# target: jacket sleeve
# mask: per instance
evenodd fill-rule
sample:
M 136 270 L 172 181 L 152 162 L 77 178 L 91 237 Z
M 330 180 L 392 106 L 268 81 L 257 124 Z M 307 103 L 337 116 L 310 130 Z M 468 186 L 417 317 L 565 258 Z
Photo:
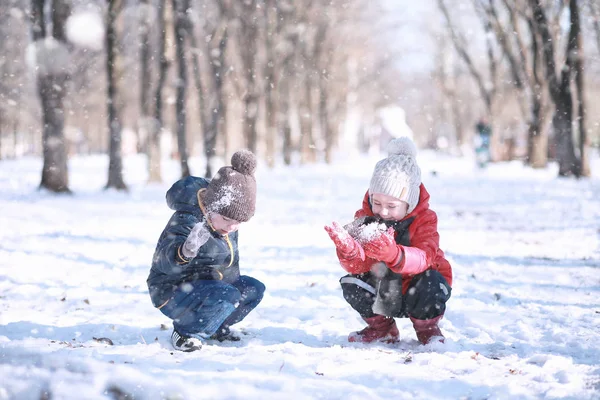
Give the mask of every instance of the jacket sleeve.
M 376 261 L 368 257 L 363 261 L 358 254 L 357 256 L 351 258 L 347 258 L 342 255 L 337 251 L 337 255 L 341 265 L 344 270 L 351 274 L 359 274 L 369 272 Z M 354 216 L 355 220 L 367 216 L 371 216 L 373 215 L 370 209 L 368 197 L 368 190 L 363 199 L 362 208 L 356 211 Z
M 427 210 L 424 214 L 416 218 L 411 225 L 410 234 L 410 240 L 411 246 L 403 246 L 399 245 L 404 255 L 403 260 L 396 266 L 391 268 L 394 272 L 411 275 L 415 275 L 423 272 L 428 269 L 433 265 L 439 246 L 439 234 L 437 230 L 437 216 L 435 212 L 431 210 Z
M 360 256 L 356 256 L 352 258 L 346 258 L 337 251 L 337 255 L 341 265 L 344 270 L 351 274 L 359 274 L 369 272 L 376 261 L 368 257 L 363 261 Z
M 155 259 L 154 266 L 160 272 L 166 274 L 178 274 L 184 269 L 191 259 L 187 259 L 182 252 L 182 247 L 194 225 L 199 221 L 195 216 L 189 213 L 181 212 L 176 212 L 169 221 L 161 236 L 154 255 Z

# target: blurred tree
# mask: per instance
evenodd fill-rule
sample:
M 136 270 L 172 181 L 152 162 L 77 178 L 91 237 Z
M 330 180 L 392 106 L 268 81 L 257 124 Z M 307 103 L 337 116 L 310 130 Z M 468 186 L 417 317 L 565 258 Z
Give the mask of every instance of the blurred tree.
M 589 11 L 592 18 L 592 22 L 596 39 L 596 42 L 599 53 L 600 51 L 600 4 L 595 0 L 589 0 L 587 1 Z
M 265 156 L 267 163 L 270 167 L 274 167 L 275 157 L 275 152 L 277 137 L 277 121 L 276 98 L 277 89 L 275 72 L 277 59 L 275 52 L 275 44 L 276 36 L 280 28 L 279 19 L 277 18 L 276 5 L 276 0 L 265 0 L 265 4 L 263 8 L 263 16 L 262 21 L 264 25 L 264 48 L 265 54 L 263 91 L 265 100 Z
M 37 70 L 37 87 L 42 109 L 43 123 L 43 166 L 40 187 L 55 192 L 70 192 L 68 178 L 67 154 L 64 131 L 64 98 L 69 77 L 68 68 L 68 62 L 69 52 L 65 32 L 65 25 L 70 12 L 69 2 L 65 0 L 54 0 L 50 8 L 47 0 L 31 0 L 31 11 L 32 35 L 34 41 Z M 50 16 L 45 15 L 46 10 L 50 10 Z
M 119 79 L 121 71 L 120 60 L 116 22 L 123 5 L 122 0 L 108 0 L 108 9 L 106 23 L 106 32 L 105 36 L 106 54 L 107 92 L 107 118 L 109 134 L 109 160 L 108 179 L 105 189 L 113 188 L 119 190 L 128 190 L 123 178 L 122 145 L 122 116 L 123 104 L 120 96 Z
M 23 0 L 7 0 L 0 3 L 0 160 L 3 156 L 15 157 L 27 152 L 31 146 L 26 141 L 30 139 L 22 125 L 23 114 L 27 115 L 27 94 L 24 90 L 24 84 L 26 68 L 22 61 L 25 56 L 25 49 L 29 40 L 28 29 L 26 22 L 27 14 L 22 11 L 26 8 Z
M 460 58 L 464 63 L 477 86 L 482 100 L 484 101 L 486 118 L 492 127 L 492 132 L 500 131 L 494 127 L 495 124 L 496 104 L 498 92 L 498 82 L 499 78 L 498 67 L 499 62 L 494 52 L 494 46 L 491 40 L 492 36 L 492 27 L 489 20 L 483 14 L 477 14 L 484 28 L 488 71 L 487 75 L 481 70 L 477 66 L 470 52 L 468 41 L 458 27 L 447 7 L 445 0 L 437 0 L 438 7 L 443 15 L 455 49 Z M 497 153 L 497 136 L 495 133 L 492 138 L 492 152 Z
M 206 73 L 203 75 L 206 79 L 207 84 L 202 87 L 204 94 L 199 102 L 204 107 L 199 111 L 204 114 L 202 127 L 203 135 L 203 145 L 205 160 L 205 167 L 204 176 L 210 178 L 213 174 L 213 166 L 217 153 L 217 140 L 220 136 L 223 141 L 224 153 L 227 153 L 227 107 L 228 97 L 224 87 L 228 66 L 226 58 L 226 51 L 228 47 L 229 24 L 231 9 L 231 3 L 227 0 L 205 0 L 198 4 L 195 16 L 200 22 L 198 34 L 203 38 L 199 43 L 204 43 L 204 48 L 194 47 L 194 51 L 204 54 L 206 61 Z
M 259 34 L 260 19 L 263 17 L 258 0 L 246 0 L 242 1 L 234 2 L 233 11 L 238 22 L 239 26 L 238 32 L 239 48 L 242 64 L 242 68 L 244 79 L 244 91 L 242 96 L 244 105 L 243 114 L 243 134 L 245 141 L 245 146 L 256 154 L 258 145 L 257 126 L 259 105 L 258 78 L 259 69 L 258 56 Z
M 153 76 L 151 58 L 152 53 L 151 34 L 151 28 L 153 12 L 153 8 L 149 5 L 149 0 L 140 0 L 139 26 L 138 30 L 139 60 L 139 94 L 139 106 L 140 112 L 138 132 L 143 132 L 138 136 L 137 151 L 142 152 L 149 153 L 148 144 L 149 138 L 153 123 L 151 113 L 152 105 L 151 101 L 152 81 Z
M 589 174 L 589 169 L 586 150 L 587 142 L 585 135 L 585 129 L 580 129 L 580 138 L 582 151 L 579 158 L 575 153 L 573 138 L 574 99 L 571 89 L 571 78 L 581 79 L 577 91 L 580 95 L 578 102 L 579 123 L 584 125 L 584 109 L 582 76 L 576 77 L 582 72 L 583 54 L 579 15 L 579 9 L 577 0 L 570 0 L 569 4 L 570 24 L 566 48 L 564 65 L 557 71 L 558 62 L 556 56 L 554 41 L 549 28 L 548 18 L 540 0 L 529 0 L 529 4 L 533 12 L 535 29 L 542 37 L 545 71 L 551 98 L 556 107 L 553 118 L 553 125 L 555 136 L 560 176 L 580 176 Z
M 297 47 L 300 40 L 298 27 L 293 24 L 294 19 L 295 21 L 296 4 L 287 3 L 287 0 L 278 4 L 277 10 L 279 19 L 281 23 L 280 41 L 279 45 L 281 50 L 279 55 L 281 61 L 277 81 L 277 86 L 278 90 L 277 97 L 278 100 L 277 105 L 278 116 L 277 120 L 278 128 L 282 134 L 282 150 L 283 160 L 286 165 L 290 165 L 292 162 L 293 145 L 292 140 L 292 130 L 290 118 L 291 110 L 291 82 L 295 74 L 294 55 L 294 51 Z
M 150 142 L 148 152 L 149 182 L 162 182 L 161 167 L 161 149 L 160 140 L 163 127 L 163 89 L 169 66 L 169 62 L 166 55 L 166 22 L 165 17 L 166 0 L 158 0 L 156 12 L 157 29 L 159 38 L 156 60 L 158 61 L 158 75 L 154 93 L 154 100 L 153 115 L 150 133 Z M 142 82 L 142 84 L 147 84 L 147 82 Z
M 189 0 L 172 0 L 172 5 L 174 21 L 174 36 L 177 65 L 176 92 L 175 109 L 176 107 L 176 131 L 178 147 L 179 160 L 181 168 L 181 176 L 186 177 L 190 175 L 190 171 L 188 161 L 188 151 L 186 137 L 186 94 L 188 82 L 187 77 L 187 63 L 186 40 L 189 22 L 187 15 L 189 7 Z
M 211 111 L 208 107 L 206 88 L 203 82 L 205 78 L 202 73 L 203 71 L 207 69 L 205 64 L 201 66 L 201 61 L 206 60 L 206 54 L 204 54 L 204 49 L 199 46 L 195 29 L 195 25 L 192 18 L 188 18 L 189 25 L 187 34 L 190 39 L 190 44 L 191 48 L 190 52 L 192 56 L 192 70 L 198 101 L 198 115 L 203 132 L 209 127 L 209 123 Z
M 543 75 L 542 50 L 540 34 L 534 29 L 533 20 L 533 13 L 520 2 L 512 0 L 501 0 L 505 10 L 501 10 L 496 6 L 495 1 L 481 2 L 474 0 L 477 8 L 481 8 L 485 17 L 489 22 L 496 39 L 506 58 L 512 83 L 518 93 L 519 104 L 524 119 L 528 120 L 528 143 L 525 161 L 534 168 L 543 168 L 547 166 L 548 143 L 548 129 L 550 112 L 547 82 Z M 521 29 L 524 23 L 529 29 L 529 40 L 526 39 Z M 501 11 L 506 15 L 506 20 L 502 20 Z

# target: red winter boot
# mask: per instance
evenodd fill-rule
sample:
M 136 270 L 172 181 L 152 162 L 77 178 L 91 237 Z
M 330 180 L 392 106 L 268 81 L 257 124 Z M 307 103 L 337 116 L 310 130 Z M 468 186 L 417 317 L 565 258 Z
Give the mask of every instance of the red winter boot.
M 399 332 L 394 319 L 392 318 L 381 315 L 377 315 L 369 318 L 362 318 L 367 322 L 368 326 L 360 331 L 350 333 L 348 340 L 350 342 L 355 342 L 370 343 L 374 341 L 380 341 L 388 343 L 398 342 Z
M 411 316 L 410 319 L 412 322 L 418 339 L 421 344 L 428 344 L 435 337 L 439 337 L 439 342 L 444 342 L 444 337 L 438 325 L 439 320 L 444 316 L 441 315 L 432 319 L 424 320 L 417 319 Z

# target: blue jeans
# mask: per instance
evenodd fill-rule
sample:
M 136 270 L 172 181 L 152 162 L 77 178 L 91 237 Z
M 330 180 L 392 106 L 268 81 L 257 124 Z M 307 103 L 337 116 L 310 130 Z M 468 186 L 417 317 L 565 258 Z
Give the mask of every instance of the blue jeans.
M 221 281 L 211 280 L 198 280 L 180 285 L 173 294 L 170 301 L 161 309 L 164 315 L 172 319 L 174 327 L 180 334 L 187 336 L 198 335 L 205 338 L 212 336 L 218 329 L 228 327 L 243 320 L 261 301 L 266 287 L 260 281 L 248 276 L 241 276 L 238 280 L 230 284 Z

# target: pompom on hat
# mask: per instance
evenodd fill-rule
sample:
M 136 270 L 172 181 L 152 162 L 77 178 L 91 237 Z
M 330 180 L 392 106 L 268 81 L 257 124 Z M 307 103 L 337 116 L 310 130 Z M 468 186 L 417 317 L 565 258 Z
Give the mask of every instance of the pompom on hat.
M 416 156 L 417 150 L 415 145 L 412 140 L 406 137 L 400 137 L 390 141 L 387 146 L 388 157 L 379 161 L 376 165 L 370 182 L 369 191 L 369 195 L 379 193 L 394 197 L 408 203 L 408 213 L 413 212 L 419 201 L 421 178 L 421 171 L 416 161 Z
M 203 197 L 208 210 L 219 214 L 225 217 L 241 222 L 247 222 L 255 214 L 256 194 L 256 182 L 254 174 L 256 169 L 257 163 L 255 155 L 249 150 L 240 150 L 233 154 L 231 161 L 231 166 L 221 167 L 217 173 L 210 182 L 205 192 Z

